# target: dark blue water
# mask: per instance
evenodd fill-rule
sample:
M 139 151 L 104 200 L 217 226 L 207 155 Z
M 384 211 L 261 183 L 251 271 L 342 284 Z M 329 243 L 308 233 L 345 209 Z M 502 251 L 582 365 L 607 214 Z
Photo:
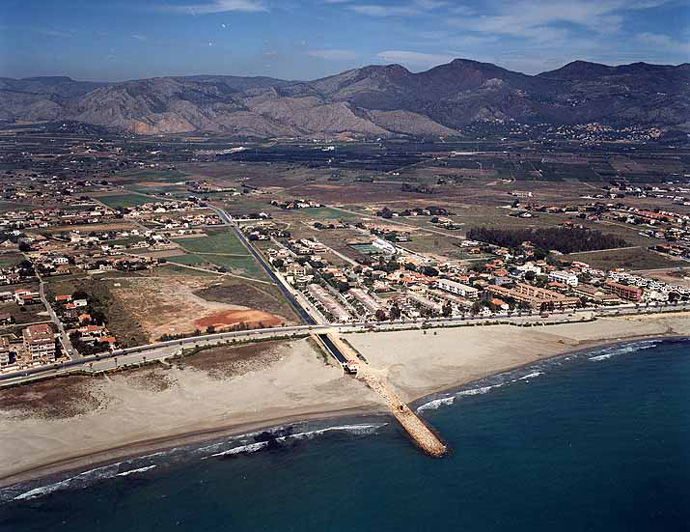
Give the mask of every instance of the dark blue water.
M 1 503 L 0 528 L 4 531 L 111 531 L 374 530 L 416 531 L 421 530 L 688 531 L 690 518 L 690 341 L 671 341 L 642 344 L 571 357 L 491 380 L 457 395 L 448 395 L 423 408 L 422 413 L 455 450 L 447 459 L 431 459 L 417 452 L 393 423 L 377 428 L 388 419 L 349 421 L 360 429 L 332 431 L 306 437 L 293 435 L 268 444 L 245 439 L 257 451 L 248 455 L 211 456 L 227 451 L 227 442 L 196 451 L 184 450 L 99 469 L 47 489 L 30 486 L 37 496 Z M 3 496 L 22 496 L 30 487 L 19 487 Z M 129 470 L 156 465 L 149 470 L 126 474 Z

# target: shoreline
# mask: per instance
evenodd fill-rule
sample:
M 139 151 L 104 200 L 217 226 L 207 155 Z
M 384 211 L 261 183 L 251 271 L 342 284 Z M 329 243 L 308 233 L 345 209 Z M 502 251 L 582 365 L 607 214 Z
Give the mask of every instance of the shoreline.
M 235 438 L 252 433 L 275 430 L 296 424 L 322 421 L 333 422 L 337 420 L 376 417 L 393 418 L 385 407 L 372 405 L 328 410 L 320 410 L 264 419 L 254 422 L 235 423 L 176 434 L 169 434 L 145 440 L 122 444 L 106 450 L 101 450 L 47 463 L 5 476 L 0 478 L 0 489 L 5 489 L 21 484 L 83 471 L 87 468 L 98 468 L 120 461 L 145 456 L 150 453 L 169 451 L 176 448 L 207 443 L 222 439 Z M 566 357 L 582 355 L 601 348 L 611 348 L 655 340 L 663 341 L 688 340 L 690 336 L 682 334 L 645 334 L 607 340 L 584 340 L 574 349 L 535 360 L 494 371 L 465 382 L 459 382 L 449 386 L 441 386 L 434 390 L 412 398 L 409 402 L 410 407 L 414 410 L 446 394 L 452 395 L 481 383 L 487 379 Z

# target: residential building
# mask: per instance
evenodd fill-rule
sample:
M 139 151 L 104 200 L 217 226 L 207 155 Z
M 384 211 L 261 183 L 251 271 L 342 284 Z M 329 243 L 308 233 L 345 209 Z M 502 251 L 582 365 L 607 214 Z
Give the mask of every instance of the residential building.
M 0 337 L 0 367 L 5 367 L 9 365 L 12 361 L 11 357 L 11 353 L 9 341 L 7 337 L 3 336 L 4 337 Z
M 55 341 L 53 331 L 49 324 L 38 324 L 29 326 L 23 330 L 23 342 L 26 353 L 30 356 L 31 360 L 38 360 L 43 359 L 51 361 L 55 361 Z
M 621 298 L 629 301 L 638 302 L 641 300 L 643 291 L 638 287 L 621 284 L 611 280 L 606 280 L 604 284 L 607 290 Z
M 437 288 L 469 299 L 474 299 L 478 297 L 479 291 L 475 288 L 447 279 L 440 279 L 435 282 Z
M 511 298 L 515 300 L 526 304 L 535 309 L 541 308 L 542 304 L 553 305 L 554 308 L 570 308 L 574 307 L 578 304 L 579 299 L 575 297 L 568 297 L 559 293 L 522 283 L 517 283 L 514 288 L 509 288 L 494 285 L 487 287 L 487 291 L 502 298 Z
M 548 275 L 549 280 L 562 283 L 572 287 L 578 286 L 578 276 L 574 273 L 562 271 L 553 271 Z

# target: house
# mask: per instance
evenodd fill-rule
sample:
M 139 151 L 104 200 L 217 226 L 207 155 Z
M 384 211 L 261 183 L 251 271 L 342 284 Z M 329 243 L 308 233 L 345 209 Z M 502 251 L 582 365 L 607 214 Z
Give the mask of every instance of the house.
M 32 325 L 24 329 L 22 333 L 23 339 L 24 350 L 30 357 L 32 361 L 41 359 L 54 362 L 56 350 L 53 329 L 47 324 L 39 324 L 37 325 Z

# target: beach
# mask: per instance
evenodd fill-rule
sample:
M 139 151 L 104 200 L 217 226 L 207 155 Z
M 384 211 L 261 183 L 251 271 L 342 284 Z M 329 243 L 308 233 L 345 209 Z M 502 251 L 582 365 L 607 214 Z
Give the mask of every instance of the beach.
M 0 483 L 6 485 L 32 478 L 162 448 L 304 420 L 386 412 L 377 395 L 326 360 L 308 339 L 206 351 L 168 367 L 160 365 L 98 377 L 73 377 L 0 391 Z M 599 319 L 593 322 L 534 327 L 504 325 L 350 334 L 343 337 L 366 358 L 372 368 L 382 374 L 405 401 L 411 401 L 548 358 L 601 345 L 653 337 L 690 336 L 690 321 L 687 314 L 681 314 Z

